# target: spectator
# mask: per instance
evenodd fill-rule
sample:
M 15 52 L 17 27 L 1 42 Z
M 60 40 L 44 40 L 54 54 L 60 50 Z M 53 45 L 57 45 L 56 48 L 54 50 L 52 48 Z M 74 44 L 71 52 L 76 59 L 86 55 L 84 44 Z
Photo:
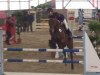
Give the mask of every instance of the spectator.
M 11 31 L 11 37 L 10 40 L 13 41 L 11 42 L 15 44 L 16 42 L 16 18 L 14 14 L 12 14 L 12 16 L 10 18 L 11 26 L 12 24 Z
M 83 27 L 83 17 L 84 19 L 83 15 L 84 11 L 81 9 L 79 9 L 78 12 L 78 21 L 79 25 L 78 28 L 80 29 L 77 29 L 81 31 Z
M 9 45 L 10 45 L 11 32 L 11 26 L 10 21 L 10 17 L 8 17 L 6 21 L 6 44 Z
M 28 26 L 29 24 L 28 29 L 29 31 L 29 27 L 31 32 L 33 31 L 32 27 L 32 23 L 34 20 L 33 16 L 30 12 L 28 15 Z
M 23 24 L 23 31 L 28 31 L 28 12 L 27 11 L 23 11 L 22 22 L 23 22 L 22 26 Z

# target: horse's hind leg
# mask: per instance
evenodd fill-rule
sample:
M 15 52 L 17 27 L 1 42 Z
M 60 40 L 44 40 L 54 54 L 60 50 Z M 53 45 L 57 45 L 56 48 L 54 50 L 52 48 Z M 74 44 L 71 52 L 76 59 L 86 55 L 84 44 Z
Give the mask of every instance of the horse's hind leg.
M 64 56 L 64 60 L 66 60 L 66 52 L 63 51 Z
M 73 39 L 70 39 L 70 41 L 68 45 L 69 49 L 73 49 Z M 70 58 L 72 62 L 73 60 L 73 52 L 70 52 Z M 71 63 L 71 69 L 74 69 L 74 65 L 75 64 Z
M 63 51 L 64 58 L 63 59 L 65 62 L 66 60 L 66 52 Z M 62 44 L 60 44 L 59 47 L 60 49 L 64 49 L 65 46 Z M 66 62 L 65 65 L 66 66 L 67 66 Z

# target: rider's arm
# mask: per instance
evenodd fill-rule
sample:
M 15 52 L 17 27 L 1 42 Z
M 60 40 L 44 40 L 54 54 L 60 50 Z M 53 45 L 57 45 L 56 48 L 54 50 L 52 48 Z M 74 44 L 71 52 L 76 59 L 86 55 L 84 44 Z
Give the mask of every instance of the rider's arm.
M 64 15 L 60 14 L 59 15 L 58 20 L 61 22 L 63 22 L 65 18 Z

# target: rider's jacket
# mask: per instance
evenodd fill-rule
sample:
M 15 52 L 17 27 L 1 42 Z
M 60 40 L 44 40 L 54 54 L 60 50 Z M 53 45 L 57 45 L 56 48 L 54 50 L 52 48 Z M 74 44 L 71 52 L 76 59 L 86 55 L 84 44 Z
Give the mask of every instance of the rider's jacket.
M 63 14 L 59 14 L 58 20 L 61 22 L 63 22 L 65 18 Z

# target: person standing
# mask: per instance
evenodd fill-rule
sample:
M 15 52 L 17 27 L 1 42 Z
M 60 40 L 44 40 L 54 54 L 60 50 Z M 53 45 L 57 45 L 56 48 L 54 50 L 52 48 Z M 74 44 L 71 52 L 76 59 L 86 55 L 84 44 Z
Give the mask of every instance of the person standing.
M 12 14 L 10 18 L 11 26 L 11 38 L 10 39 L 12 43 L 16 44 L 16 18 L 14 14 Z
M 84 11 L 81 9 L 79 9 L 78 12 L 78 25 L 79 23 L 78 30 L 80 30 L 81 31 L 83 27 L 83 17 L 84 19 L 83 15 Z
M 28 15 L 28 31 L 29 29 L 32 33 L 32 30 L 33 32 L 32 23 L 34 20 L 33 16 L 30 12 Z
M 6 41 L 5 41 L 7 45 L 10 45 L 11 31 L 11 27 L 10 22 L 10 17 L 7 17 L 6 24 Z

